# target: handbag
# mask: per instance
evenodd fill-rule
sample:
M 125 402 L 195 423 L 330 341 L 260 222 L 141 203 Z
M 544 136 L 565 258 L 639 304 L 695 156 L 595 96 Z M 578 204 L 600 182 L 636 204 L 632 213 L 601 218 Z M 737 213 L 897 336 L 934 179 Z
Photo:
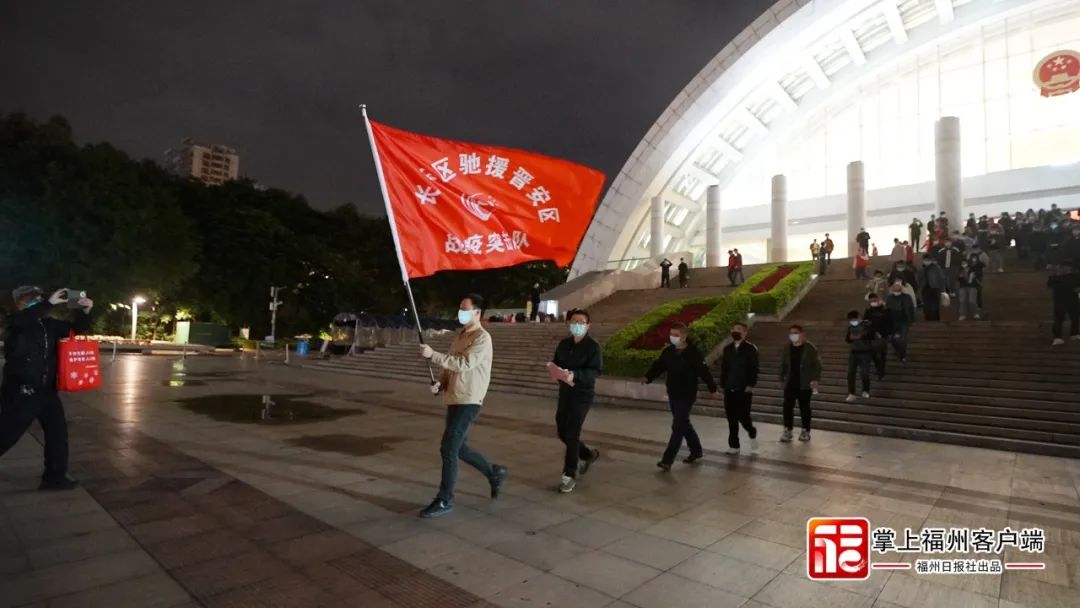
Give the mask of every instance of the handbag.
M 75 392 L 91 390 L 97 388 L 100 384 L 100 359 L 99 342 L 90 340 L 77 339 L 73 330 L 68 337 L 59 341 L 57 351 L 58 360 L 57 371 L 57 387 L 58 391 Z
M 949 307 L 951 303 L 951 299 L 948 293 L 942 291 L 940 299 L 940 303 L 941 307 Z

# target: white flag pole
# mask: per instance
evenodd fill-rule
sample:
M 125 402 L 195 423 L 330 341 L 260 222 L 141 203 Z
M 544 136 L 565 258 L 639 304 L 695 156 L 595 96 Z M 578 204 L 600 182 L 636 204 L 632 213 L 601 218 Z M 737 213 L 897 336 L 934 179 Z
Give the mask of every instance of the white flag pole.
M 421 323 L 405 265 L 393 210 L 389 197 L 379 154 L 372 128 L 366 109 L 366 104 L 361 104 L 360 108 L 364 119 L 381 192 L 384 202 L 403 282 L 415 323 L 420 344 L 424 344 L 423 328 Z M 429 362 L 428 366 L 430 381 L 433 386 L 436 382 L 434 373 Z

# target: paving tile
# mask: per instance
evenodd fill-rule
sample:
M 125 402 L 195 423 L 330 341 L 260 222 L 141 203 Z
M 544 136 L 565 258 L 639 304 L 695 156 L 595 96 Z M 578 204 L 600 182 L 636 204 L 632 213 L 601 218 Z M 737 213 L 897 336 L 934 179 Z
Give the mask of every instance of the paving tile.
M 170 608 L 181 605 L 190 600 L 188 593 L 172 578 L 160 571 L 137 578 L 129 579 L 80 592 L 51 599 L 48 604 L 49 608 L 86 608 L 99 606 L 113 608 Z
M 265 520 L 255 523 L 248 527 L 242 528 L 241 532 L 245 538 L 259 544 L 270 545 L 310 534 L 330 530 L 329 526 L 312 517 L 299 513 L 293 512 L 278 517 Z
M 60 564 L 34 571 L 23 577 L 19 577 L 6 583 L 4 597 L 15 606 L 36 601 L 75 593 L 127 579 L 134 578 L 157 571 L 158 565 L 139 548 L 92 558 L 69 564 Z
M 187 589 L 198 598 L 205 598 L 271 578 L 283 576 L 289 572 L 290 568 L 285 562 L 266 552 L 258 551 L 252 551 L 241 554 L 191 565 L 171 571 L 172 575 Z
M 443 563 L 430 568 L 427 572 L 444 580 L 458 588 L 463 589 L 481 598 L 488 597 L 512 585 L 542 575 L 541 571 L 526 564 L 491 551 L 482 550 L 470 554 L 464 559 Z
M 732 532 L 726 528 L 691 522 L 675 518 L 668 518 L 643 530 L 644 533 L 701 549 L 707 548 Z
M 707 548 L 712 552 L 721 554 L 741 560 L 781 571 L 804 552 L 800 549 L 736 533 L 728 536 Z
M 175 539 L 149 546 L 148 550 L 163 567 L 170 570 L 255 550 L 255 546 L 237 533 L 229 530 L 219 530 Z
M 694 555 L 700 552 L 697 548 L 642 533 L 636 533 L 603 548 L 607 552 L 646 565 L 665 571 L 670 569 Z
M 810 580 L 805 577 L 793 576 L 781 573 L 751 599 L 775 608 L 869 608 L 874 603 L 874 598 Z M 921 604 L 920 608 L 928 606 L 949 605 L 931 603 Z
M 127 528 L 128 532 L 142 544 L 149 545 L 168 540 L 201 534 L 213 530 L 221 529 L 219 523 L 201 514 L 191 515 L 134 525 Z
M 586 586 L 613 597 L 620 597 L 639 587 L 646 582 L 660 575 L 662 571 L 600 551 L 593 551 L 569 560 L 552 569 L 551 573 L 566 579 Z
M 467 558 L 470 553 L 479 551 L 480 547 L 473 545 L 459 537 L 445 532 L 434 530 L 413 536 L 396 543 L 384 546 L 381 550 L 398 557 L 422 569 Z
M 610 604 L 615 599 L 599 592 L 547 573 L 514 584 L 486 599 L 490 602 L 504 608 L 535 608 L 541 606 L 552 607 L 601 608 Z
M 310 580 L 298 574 L 287 574 L 262 580 L 249 585 L 231 590 L 204 600 L 205 605 L 210 608 L 316 608 L 337 602 L 336 598 L 326 591 L 312 584 Z
M 562 538 L 542 532 L 527 536 L 521 540 L 496 544 L 491 546 L 491 550 L 529 565 L 542 571 L 547 571 L 565 562 L 589 551 L 586 547 Z
M 421 572 L 417 572 L 411 576 L 389 585 L 381 587 L 377 590 L 400 606 L 414 608 L 467 608 L 476 603 L 477 598 L 470 593 L 455 587 L 448 582 Z
M 650 581 L 624 597 L 624 601 L 640 608 L 671 608 L 675 606 L 682 608 L 738 608 L 744 605 L 748 598 L 668 573 L 666 573 Z
M 925 578 L 917 578 L 909 576 L 892 576 L 882 590 L 879 600 L 896 604 L 906 608 L 923 608 L 927 606 L 948 606 L 952 608 L 993 608 L 997 606 L 997 598 L 965 591 L 933 582 Z
M 1030 573 L 1010 571 L 1005 573 L 1001 585 L 1001 608 L 1005 608 L 1006 603 L 1012 603 L 1031 608 L 1076 608 L 1080 589 L 1074 580 L 1072 586 L 1066 587 L 1044 582 L 1025 576 Z
M 673 568 L 670 573 L 725 590 L 740 596 L 751 597 L 762 589 L 780 573 L 779 571 L 711 552 L 702 552 Z
M 394 584 L 413 575 L 416 567 L 403 560 L 378 549 L 372 548 L 329 562 L 330 565 L 370 588 L 379 588 Z
M 349 535 L 336 530 L 326 530 L 287 540 L 282 541 L 270 547 L 271 552 L 286 562 L 294 566 L 300 566 L 327 561 L 352 554 L 371 546 L 366 543 Z
M 589 517 L 580 517 L 545 529 L 546 533 L 562 537 L 584 546 L 595 549 L 603 547 L 631 535 L 633 531 L 605 521 Z

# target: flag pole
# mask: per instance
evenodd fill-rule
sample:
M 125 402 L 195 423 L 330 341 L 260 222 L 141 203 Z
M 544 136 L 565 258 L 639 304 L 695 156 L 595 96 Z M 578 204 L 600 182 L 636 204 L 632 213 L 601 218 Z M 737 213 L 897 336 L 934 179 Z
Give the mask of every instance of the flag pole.
M 425 344 L 422 327 L 407 271 L 405 265 L 393 210 L 388 193 L 378 150 L 370 121 L 368 117 L 365 104 L 361 104 L 360 108 L 364 119 L 378 179 L 392 233 L 392 236 L 405 290 L 408 298 L 410 309 L 412 311 L 420 344 Z M 432 385 L 436 384 L 434 373 L 428 361 L 429 378 Z

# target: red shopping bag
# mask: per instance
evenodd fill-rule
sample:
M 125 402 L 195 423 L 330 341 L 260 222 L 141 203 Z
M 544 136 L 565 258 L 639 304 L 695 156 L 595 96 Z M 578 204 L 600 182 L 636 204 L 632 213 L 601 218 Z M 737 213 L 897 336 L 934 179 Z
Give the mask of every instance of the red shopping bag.
M 60 340 L 58 346 L 58 359 L 57 390 L 73 392 L 90 390 L 96 388 L 100 385 L 100 364 L 99 343 L 95 341 L 76 338 L 73 331 L 68 338 Z

